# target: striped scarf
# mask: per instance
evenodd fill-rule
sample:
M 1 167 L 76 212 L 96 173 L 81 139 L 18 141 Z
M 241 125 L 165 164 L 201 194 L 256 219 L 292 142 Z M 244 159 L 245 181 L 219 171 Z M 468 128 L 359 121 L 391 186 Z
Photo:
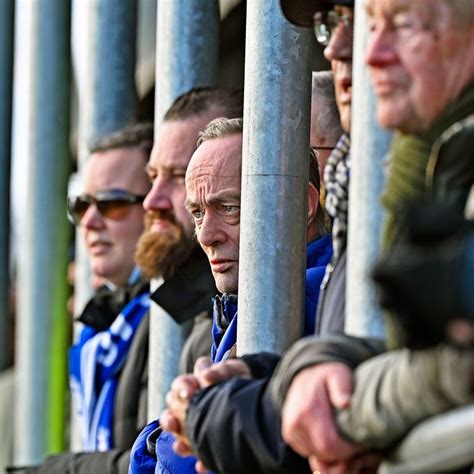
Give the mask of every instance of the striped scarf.
M 70 348 L 69 355 L 69 373 L 70 385 L 76 413 L 80 422 L 84 451 L 106 451 L 113 448 L 113 413 L 118 377 L 126 358 L 135 333 L 143 317 L 149 308 L 149 293 L 145 292 L 132 299 L 115 319 L 107 330 L 97 332 L 94 328 L 87 326 L 83 329 L 79 341 Z
M 333 256 L 332 263 L 335 264 L 346 247 L 347 237 L 348 215 L 348 199 L 351 163 L 350 156 L 350 136 L 343 134 L 328 159 L 324 172 L 324 182 L 326 190 L 326 210 L 333 220 L 332 234 L 333 248 Z

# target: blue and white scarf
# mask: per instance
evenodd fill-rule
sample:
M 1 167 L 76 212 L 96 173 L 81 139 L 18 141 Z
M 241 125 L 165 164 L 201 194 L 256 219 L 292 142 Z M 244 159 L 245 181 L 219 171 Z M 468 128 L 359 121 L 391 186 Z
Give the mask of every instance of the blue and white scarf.
M 85 326 L 81 333 L 79 342 L 73 345 L 69 351 L 69 372 L 70 386 L 74 402 L 75 411 L 80 421 L 84 451 L 105 451 L 113 448 L 113 414 L 118 375 L 126 359 L 134 335 L 143 317 L 149 308 L 150 302 L 149 293 L 145 292 L 135 297 L 129 302 L 107 330 L 98 332 L 93 328 Z

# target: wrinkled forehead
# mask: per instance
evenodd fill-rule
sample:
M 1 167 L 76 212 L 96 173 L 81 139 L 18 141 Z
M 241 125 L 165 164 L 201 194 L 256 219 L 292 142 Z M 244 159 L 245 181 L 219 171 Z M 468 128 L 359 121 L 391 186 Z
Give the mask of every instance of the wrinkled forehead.
M 188 166 L 186 173 L 186 181 L 191 181 L 201 177 L 232 178 L 241 176 L 242 152 L 242 144 L 238 136 L 234 137 L 226 137 L 226 139 L 213 139 L 203 143 L 194 153 Z
M 433 6 L 443 0 L 424 0 L 420 1 L 406 0 L 367 0 L 367 12 L 370 17 L 379 16 L 392 17 L 398 14 L 407 13 L 412 13 L 422 17 L 433 15 Z

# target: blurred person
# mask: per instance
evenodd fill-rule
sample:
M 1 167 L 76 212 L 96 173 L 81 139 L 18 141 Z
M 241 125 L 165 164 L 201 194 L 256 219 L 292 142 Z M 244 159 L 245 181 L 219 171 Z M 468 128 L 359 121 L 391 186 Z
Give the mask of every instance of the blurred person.
M 473 181 L 472 161 L 466 150 L 472 149 L 473 133 L 473 34 L 474 5 L 467 1 L 430 0 L 426 2 L 407 2 L 400 0 L 377 0 L 368 2 L 369 23 L 371 31 L 366 55 L 377 97 L 377 117 L 382 126 L 399 130 L 392 145 L 388 179 L 382 200 L 388 212 L 384 235 L 384 248 L 391 251 L 406 238 L 406 229 L 400 217 L 401 210 L 406 206 L 424 202 L 444 203 L 452 207 L 452 212 L 459 212 L 464 206 Z M 342 433 L 366 447 L 385 447 L 399 438 L 420 419 L 472 401 L 472 388 L 466 375 L 472 372 L 472 350 L 465 351 L 454 346 L 435 346 L 430 353 L 420 351 L 394 352 L 375 358 L 358 368 L 354 396 L 351 369 L 373 354 L 364 341 L 342 337 L 336 340 L 313 341 L 297 344 L 286 356 L 275 377 L 274 392 L 277 403 L 282 405 L 284 438 L 303 455 L 313 455 L 312 466 L 324 472 L 337 468 L 341 472 L 352 467 L 349 459 L 356 451 L 341 449 L 340 437 L 334 429 L 331 405 L 346 412 L 340 417 Z M 294 7 L 306 12 L 306 25 L 323 2 L 293 2 Z M 342 30 L 345 18 L 324 30 L 332 33 L 328 48 Z M 402 384 L 411 391 L 400 392 L 398 388 L 402 380 L 409 383 Z M 400 331 L 392 324 L 394 340 L 399 339 Z M 445 377 L 432 379 L 433 370 Z M 456 383 L 455 394 L 449 385 L 454 379 Z M 326 361 L 338 361 L 328 364 L 317 364 Z M 317 33 L 323 31 L 318 23 Z M 317 418 L 314 413 L 326 414 Z M 327 437 L 328 431 L 336 434 Z
M 144 387 L 134 381 L 147 369 L 141 357 L 147 346 L 147 320 L 149 285 L 134 262 L 133 253 L 144 226 L 144 213 L 142 202 L 150 188 L 144 169 L 153 143 L 153 125 L 143 123 L 130 125 L 102 137 L 91 146 L 91 154 L 83 169 L 83 193 L 68 198 L 68 216 L 79 228 L 88 253 L 94 278 L 102 283 L 91 300 L 86 305 L 78 319 L 83 325 L 77 341 L 72 346 L 69 353 L 69 370 L 71 391 L 85 451 L 91 451 L 82 453 L 64 453 L 48 458 L 41 466 L 26 468 L 25 472 L 114 472 L 128 457 L 126 453 L 131 444 L 122 428 L 137 430 L 145 423 L 144 409 L 140 414 L 141 393 Z
M 189 268 L 194 274 L 183 275 L 190 286 L 198 292 L 201 286 L 197 275 L 206 268 L 206 282 L 204 286 L 208 295 L 210 305 L 215 288 L 207 260 L 195 240 L 193 223 L 184 207 L 185 191 L 184 179 L 187 166 L 195 148 L 198 135 L 210 121 L 221 116 L 234 117 L 242 115 L 243 97 L 242 91 L 216 88 L 196 88 L 179 97 L 165 114 L 163 123 L 158 132 L 150 159 L 146 169 L 152 188 L 144 202 L 146 213 L 146 230 L 138 244 L 136 256 L 137 262 L 147 275 L 152 276 L 159 267 L 164 278 L 183 262 L 189 261 Z M 190 372 L 198 356 L 209 354 L 211 345 L 211 334 L 212 321 L 207 310 L 205 314 L 196 318 L 193 330 L 195 337 L 188 338 L 184 346 L 180 364 L 181 372 Z M 170 314 L 175 314 L 178 321 L 186 321 L 194 310 L 192 300 L 168 298 L 169 289 L 160 287 L 151 297 Z M 212 282 L 212 292 L 208 294 L 209 282 Z M 174 291 L 180 292 L 179 281 Z

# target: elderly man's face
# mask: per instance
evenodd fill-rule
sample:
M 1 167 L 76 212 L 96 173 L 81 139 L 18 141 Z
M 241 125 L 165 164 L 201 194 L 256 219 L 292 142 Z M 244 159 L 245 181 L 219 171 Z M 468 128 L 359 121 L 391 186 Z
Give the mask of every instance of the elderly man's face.
M 242 135 L 240 133 L 206 141 L 195 152 L 190 162 L 186 175 L 186 207 L 194 220 L 197 239 L 208 257 L 218 290 L 223 293 L 237 293 L 239 260 L 240 209 L 241 185 Z
M 377 113 L 380 124 L 385 127 L 398 129 L 404 132 L 420 132 L 426 129 L 458 95 L 462 89 L 474 76 L 474 32 L 458 24 L 447 1 L 443 0 L 369 0 L 368 11 L 370 22 L 370 36 L 366 56 L 375 90 L 378 98 Z

